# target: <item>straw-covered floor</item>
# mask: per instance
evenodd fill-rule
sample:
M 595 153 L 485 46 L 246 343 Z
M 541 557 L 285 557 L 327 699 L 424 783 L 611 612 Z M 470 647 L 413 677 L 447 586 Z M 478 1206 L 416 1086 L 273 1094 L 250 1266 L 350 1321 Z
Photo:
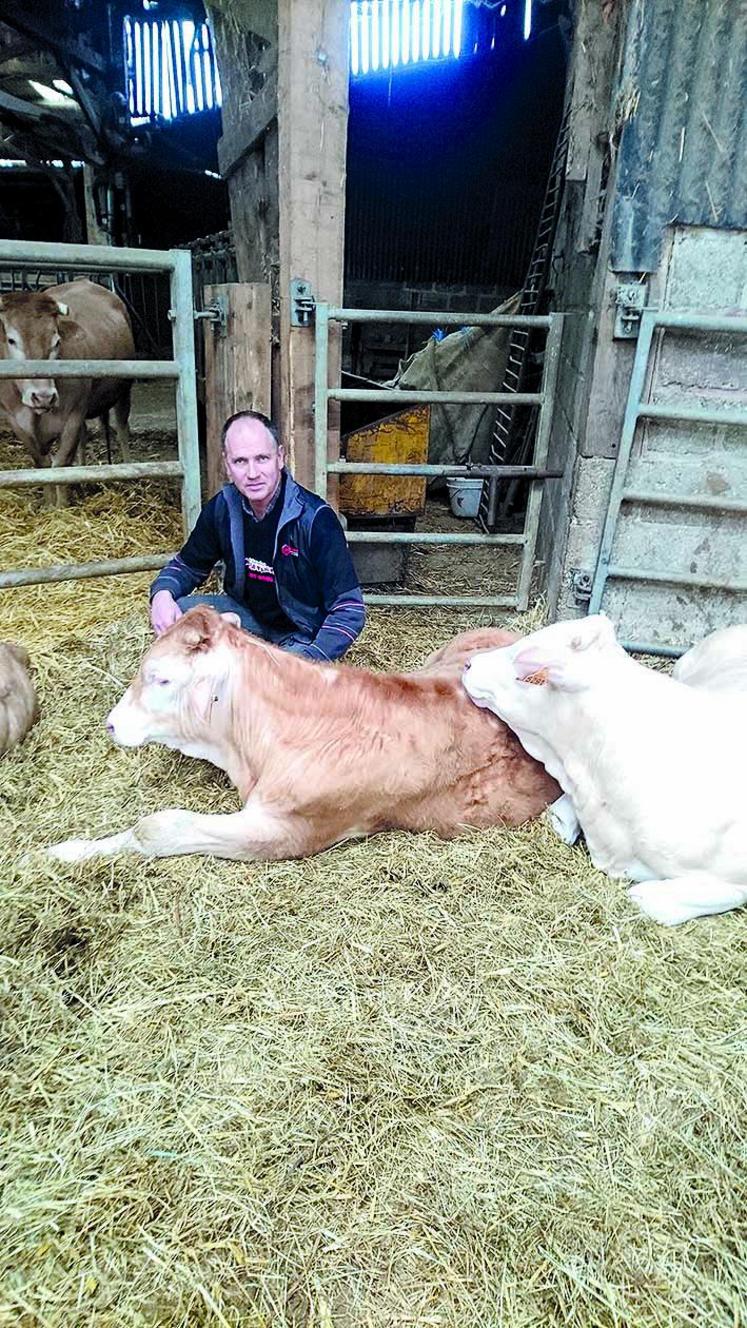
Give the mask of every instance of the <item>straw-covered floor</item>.
M 219 771 L 161 749 L 117 750 L 106 740 L 101 721 L 133 670 L 147 639 L 144 576 L 1 593 L 0 634 L 28 644 L 43 704 L 41 720 L 23 746 L 0 762 L 3 1032 L 0 1119 L 5 1167 L 0 1324 L 16 1326 L 304 1328 L 517 1328 L 744 1324 L 746 1293 L 745 913 L 734 913 L 669 931 L 642 920 L 621 887 L 593 871 L 583 848 L 565 848 L 541 822 L 516 832 L 468 833 L 453 843 L 393 833 L 334 849 L 310 861 L 251 866 L 189 858 L 146 863 L 126 858 L 68 868 L 44 859 L 43 845 L 74 834 L 121 829 L 142 812 L 172 805 L 233 809 L 237 798 Z M 34 495 L 0 493 L 0 532 L 5 566 L 104 557 L 175 546 L 179 515 L 140 490 L 119 487 L 82 497 L 67 512 L 45 513 Z M 477 616 L 375 611 L 354 660 L 376 667 L 410 666 Z

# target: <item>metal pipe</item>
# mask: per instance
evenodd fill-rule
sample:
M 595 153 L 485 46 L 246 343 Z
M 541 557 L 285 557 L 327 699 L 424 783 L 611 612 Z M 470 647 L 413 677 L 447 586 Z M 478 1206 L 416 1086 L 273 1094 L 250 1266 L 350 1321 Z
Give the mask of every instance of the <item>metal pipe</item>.
M 607 569 L 607 578 L 634 580 L 646 582 L 686 586 L 695 588 L 712 589 L 736 593 L 747 593 L 747 582 L 738 582 L 700 577 L 689 574 L 632 567 L 616 564 L 610 564 Z
M 705 424 L 747 426 L 747 410 L 709 410 L 704 408 L 681 406 L 676 405 L 672 406 L 642 402 L 637 409 L 638 418 L 669 421 L 686 421 Z
M 517 595 L 489 597 L 423 595 L 371 594 L 364 593 L 364 599 L 367 604 L 386 605 L 402 605 L 412 607 L 427 607 L 436 606 L 465 608 L 472 607 L 499 608 L 517 608 Z
M 563 328 L 563 315 L 554 315 L 546 340 L 541 389 L 543 402 L 538 421 L 533 460 L 538 469 L 545 467 L 547 462 L 552 424 L 552 404 L 555 400 L 560 359 L 560 352 Z M 528 608 L 538 535 L 540 514 L 545 485 L 536 477 L 530 484 L 524 526 L 526 537 L 518 579 L 517 596 L 519 610 L 524 611 Z
M 650 310 L 645 310 L 643 317 L 650 317 L 655 326 L 659 327 L 684 330 L 747 333 L 747 317 L 729 317 L 714 315 L 698 315 L 687 312 L 677 312 Z
M 696 495 L 686 495 L 660 494 L 650 491 L 627 490 L 622 493 L 622 502 L 659 506 L 666 508 L 679 508 L 699 510 L 728 514 L 747 514 L 747 503 L 737 500 L 728 500 Z
M 10 360 L 0 359 L 0 379 L 65 378 L 83 378 L 100 379 L 113 377 L 149 379 L 162 378 L 178 378 L 179 366 L 175 360 L 37 360 Z M 190 336 L 192 331 L 190 318 Z
M 654 332 L 653 319 L 644 312 L 641 322 L 629 387 L 618 454 L 615 461 L 611 487 L 594 575 L 588 613 L 593 614 L 599 612 L 604 594 L 615 535 L 636 428 L 650 350 Z
M 525 542 L 525 534 L 500 534 L 428 532 L 423 534 L 386 531 L 378 533 L 372 530 L 345 532 L 348 543 L 418 544 L 444 544 L 522 546 Z
M 530 466 L 510 465 L 477 465 L 473 466 L 397 463 L 379 463 L 357 462 L 350 463 L 341 461 L 330 463 L 327 468 L 333 474 L 388 474 L 422 476 L 457 476 L 479 478 L 494 475 L 499 478 L 512 479 L 538 479 L 561 478 L 564 473 L 562 469 Z
M 163 566 L 174 556 L 173 554 L 147 555 L 75 565 L 64 565 L 52 567 L 19 569 L 11 572 L 0 572 L 0 589 L 6 588 L 64 581 L 154 570 Z
M 178 367 L 178 377 L 176 391 L 176 410 L 178 453 L 183 472 L 182 491 L 182 513 L 185 534 L 189 534 L 197 521 L 201 507 L 201 490 L 194 340 L 192 273 L 191 254 L 186 250 L 174 251 L 174 264 L 170 279 L 170 294 L 173 317 L 173 355 Z
M 315 490 L 326 501 L 328 490 L 328 394 L 329 327 L 327 317 L 327 306 L 321 302 L 316 308 L 315 329 L 315 368 L 314 387 L 315 393 L 314 440 Z
M 358 323 L 377 322 L 424 324 L 463 327 L 475 326 L 549 329 L 551 322 L 550 316 L 530 315 L 480 314 L 445 311 L 382 310 L 378 309 L 352 309 L 340 307 L 326 306 L 327 317 L 331 321 L 342 321 Z
M 666 658 L 679 658 L 690 647 L 672 647 L 650 642 L 626 642 L 622 643 L 623 647 L 627 652 L 637 654 L 645 654 L 665 657 Z
M 178 460 L 154 463 L 133 463 L 60 467 L 52 466 L 36 469 L 25 469 L 0 471 L 0 489 L 40 485 L 62 485 L 82 483 L 117 482 L 145 478 L 169 478 L 180 479 L 182 475 L 182 465 Z
M 62 244 L 24 240 L 16 241 L 1 239 L 0 244 L 0 263 L 7 262 L 20 265 L 50 266 L 56 269 L 61 266 L 79 267 L 85 269 L 111 271 L 141 270 L 162 272 L 173 270 L 179 250 L 168 251 L 75 244 Z
M 518 405 L 543 405 L 543 397 L 541 393 L 518 393 L 475 391 L 469 392 L 398 389 L 358 389 L 333 387 L 328 389 L 327 394 L 329 399 L 340 401 L 357 401 L 375 403 L 412 403 L 433 404 L 437 403 L 475 405 L 485 404 Z

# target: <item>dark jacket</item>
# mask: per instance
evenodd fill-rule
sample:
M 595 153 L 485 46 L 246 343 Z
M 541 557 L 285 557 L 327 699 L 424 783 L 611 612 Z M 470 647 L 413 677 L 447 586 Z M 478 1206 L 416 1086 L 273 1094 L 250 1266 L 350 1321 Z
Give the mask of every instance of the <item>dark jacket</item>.
M 334 659 L 345 653 L 365 625 L 365 612 L 360 587 L 340 522 L 330 506 L 287 474 L 283 506 L 278 524 L 273 563 L 277 596 L 281 608 L 309 644 L 305 653 L 316 659 Z M 218 562 L 225 564 L 224 591 L 234 599 L 252 605 L 246 597 L 246 573 L 244 553 L 244 517 L 241 494 L 229 483 L 203 507 L 193 531 L 180 553 L 163 568 L 151 587 L 151 598 L 160 590 L 168 590 L 176 600 L 190 593 L 203 583 Z

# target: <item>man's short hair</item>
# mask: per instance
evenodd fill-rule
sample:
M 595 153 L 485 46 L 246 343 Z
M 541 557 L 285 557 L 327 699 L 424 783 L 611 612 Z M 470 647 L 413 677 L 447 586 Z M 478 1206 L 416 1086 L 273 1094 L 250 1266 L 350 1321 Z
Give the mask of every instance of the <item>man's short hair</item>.
M 262 413 L 247 409 L 239 411 L 231 415 L 222 426 L 221 437 L 221 447 L 225 448 L 226 436 L 231 426 L 239 420 L 244 419 L 254 420 L 262 424 L 272 437 L 277 447 L 281 446 L 278 427 L 271 419 Z

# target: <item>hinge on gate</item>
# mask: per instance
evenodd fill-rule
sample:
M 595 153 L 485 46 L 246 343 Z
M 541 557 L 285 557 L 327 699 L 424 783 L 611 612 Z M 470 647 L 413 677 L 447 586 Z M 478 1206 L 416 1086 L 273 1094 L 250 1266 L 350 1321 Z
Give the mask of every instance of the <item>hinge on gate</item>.
M 291 280 L 290 291 L 291 300 L 290 311 L 290 320 L 291 326 L 302 327 L 307 327 L 311 325 L 315 309 L 315 301 L 310 283 L 301 279 L 295 278 Z
M 591 598 L 593 582 L 592 574 L 588 571 L 583 569 L 572 569 L 572 588 L 574 599 L 577 604 L 588 604 Z
M 212 323 L 218 335 L 222 337 L 227 334 L 228 316 L 228 306 L 227 297 L 219 294 L 211 303 L 203 309 L 193 311 L 194 320 L 205 320 Z
M 613 332 L 613 338 L 620 339 L 636 339 L 638 335 L 642 313 L 646 305 L 647 293 L 646 285 L 642 282 L 619 283 L 615 290 L 615 301 L 616 311 Z

